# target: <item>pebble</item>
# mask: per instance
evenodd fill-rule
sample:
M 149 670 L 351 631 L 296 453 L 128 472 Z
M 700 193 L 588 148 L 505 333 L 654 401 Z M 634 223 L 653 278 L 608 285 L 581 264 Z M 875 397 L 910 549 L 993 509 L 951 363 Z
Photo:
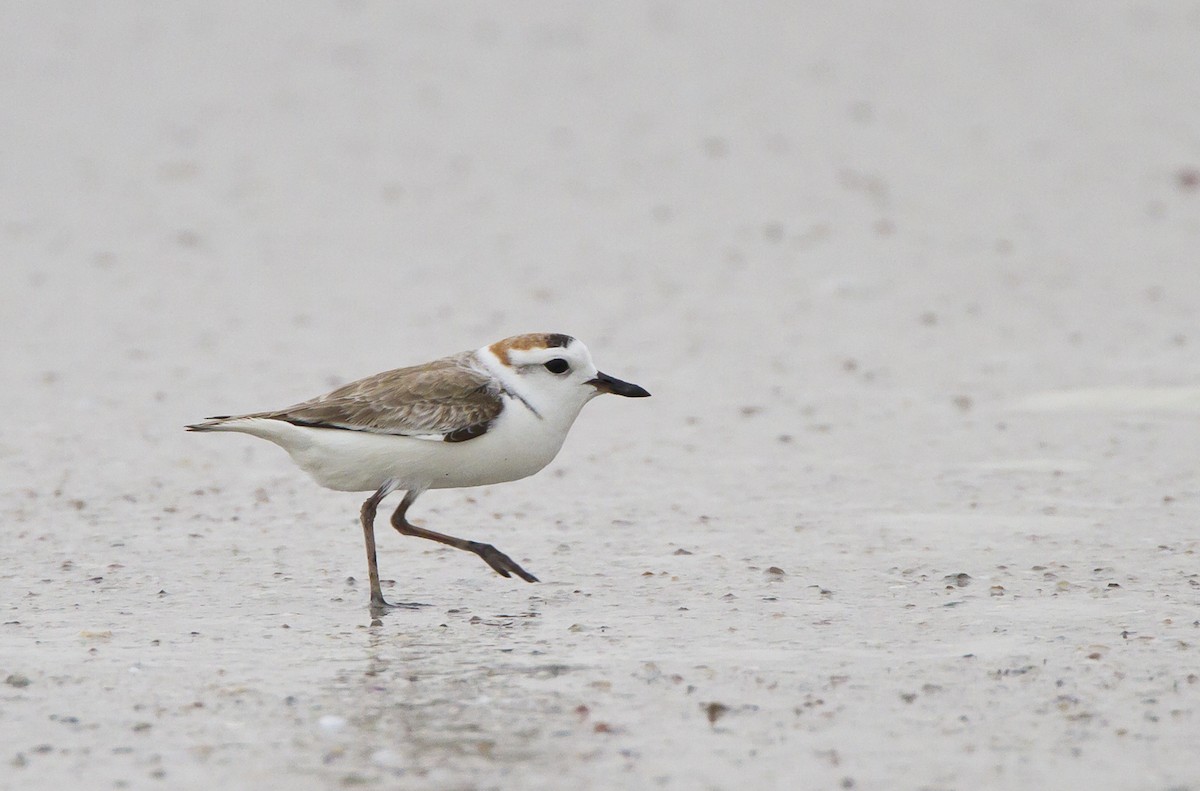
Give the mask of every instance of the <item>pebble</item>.
M 343 717 L 336 715 L 323 715 L 318 719 L 317 724 L 319 729 L 327 733 L 335 733 L 345 728 L 347 724 L 347 720 Z

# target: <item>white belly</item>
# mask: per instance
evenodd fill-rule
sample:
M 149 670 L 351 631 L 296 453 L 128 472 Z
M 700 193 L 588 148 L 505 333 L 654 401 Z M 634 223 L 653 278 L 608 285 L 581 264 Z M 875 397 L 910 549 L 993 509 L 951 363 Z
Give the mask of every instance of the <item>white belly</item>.
M 510 404 L 485 435 L 459 443 L 348 430 L 299 427 L 282 421 L 258 418 L 227 422 L 221 429 L 251 434 L 269 440 L 285 448 L 295 463 L 324 487 L 341 491 L 374 491 L 389 480 L 397 480 L 400 489 L 456 488 L 484 485 L 520 479 L 538 472 L 557 456 L 571 424 L 540 419 L 522 406 Z

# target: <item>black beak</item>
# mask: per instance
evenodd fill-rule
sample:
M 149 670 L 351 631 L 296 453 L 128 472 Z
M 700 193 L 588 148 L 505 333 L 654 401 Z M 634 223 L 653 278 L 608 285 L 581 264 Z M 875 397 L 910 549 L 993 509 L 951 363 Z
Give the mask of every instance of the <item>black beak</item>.
M 596 376 L 587 382 L 595 387 L 598 391 L 628 397 L 649 397 L 650 393 L 640 386 L 617 379 L 598 371 Z

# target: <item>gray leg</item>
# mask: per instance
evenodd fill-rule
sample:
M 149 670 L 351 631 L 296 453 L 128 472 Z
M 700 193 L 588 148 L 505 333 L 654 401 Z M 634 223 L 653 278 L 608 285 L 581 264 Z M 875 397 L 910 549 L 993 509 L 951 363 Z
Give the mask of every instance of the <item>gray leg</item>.
M 473 552 L 483 559 L 492 569 L 502 576 L 508 577 L 515 574 L 527 582 L 538 582 L 537 578 L 527 572 L 509 557 L 491 545 L 462 539 L 417 527 L 407 522 L 406 513 L 408 509 L 422 492 L 415 490 L 407 493 L 391 518 L 392 525 L 402 534 L 432 540 L 462 550 Z
M 381 608 L 389 606 L 382 595 L 377 566 L 376 550 L 373 525 L 379 503 L 397 488 L 397 482 L 389 480 L 385 483 L 363 503 L 360 514 L 364 535 L 368 564 L 368 570 L 370 589 L 370 604 L 373 609 Z

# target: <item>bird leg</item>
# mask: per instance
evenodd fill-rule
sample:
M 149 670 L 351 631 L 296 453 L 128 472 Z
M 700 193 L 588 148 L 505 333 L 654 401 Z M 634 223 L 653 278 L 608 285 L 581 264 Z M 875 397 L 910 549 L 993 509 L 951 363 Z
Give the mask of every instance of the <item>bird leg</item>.
M 388 480 L 364 502 L 361 508 L 360 516 L 363 529 L 368 563 L 368 570 L 370 589 L 370 603 L 372 609 L 380 609 L 390 606 L 384 599 L 382 594 L 377 566 L 376 551 L 374 532 L 374 521 L 379 503 L 398 487 L 397 482 Z
M 413 490 L 407 493 L 390 519 L 393 526 L 400 534 L 432 540 L 458 549 L 472 552 L 476 554 L 501 576 L 508 577 L 515 574 L 527 582 L 538 582 L 537 578 L 527 572 L 509 557 L 491 545 L 454 537 L 411 525 L 406 519 L 406 512 L 422 491 Z

